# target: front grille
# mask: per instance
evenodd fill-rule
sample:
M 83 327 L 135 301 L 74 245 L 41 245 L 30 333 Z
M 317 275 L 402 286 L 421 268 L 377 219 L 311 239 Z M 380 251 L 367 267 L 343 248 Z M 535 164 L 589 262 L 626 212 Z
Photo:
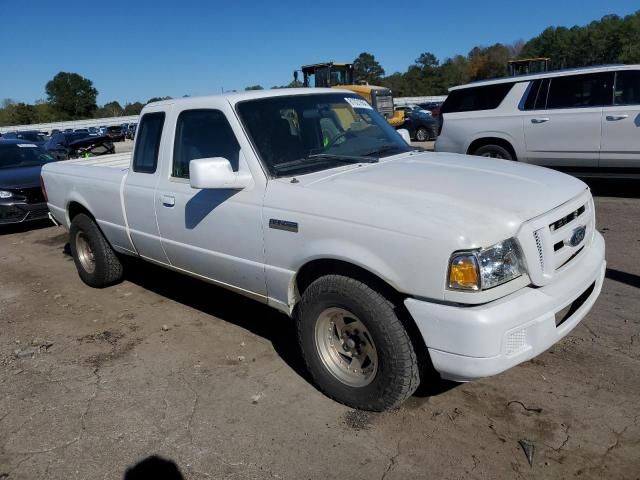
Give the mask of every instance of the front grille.
M 595 230 L 595 214 L 592 200 L 586 191 L 583 195 L 547 213 L 533 219 L 526 223 L 518 239 L 525 252 L 529 276 L 534 285 L 545 285 L 551 282 L 556 272 L 565 269 L 582 257 L 586 247 L 590 246 Z
M 49 213 L 49 209 L 46 207 L 42 208 L 40 208 L 34 209 L 29 212 L 28 218 L 33 220 L 38 219 L 48 218 Z
M 580 208 L 566 216 L 556 221 L 549 225 L 551 232 L 557 230 L 570 223 L 581 215 L 586 211 L 586 206 L 584 205 L 580 207 Z

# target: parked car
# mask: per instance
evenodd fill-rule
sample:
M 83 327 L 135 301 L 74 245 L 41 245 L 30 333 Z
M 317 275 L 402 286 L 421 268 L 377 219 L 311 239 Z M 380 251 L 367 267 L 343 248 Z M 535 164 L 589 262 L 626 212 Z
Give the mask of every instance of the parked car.
M 3 135 L 3 139 L 17 139 L 21 140 L 25 142 L 33 143 L 42 146 L 48 140 L 46 136 L 42 132 L 36 131 L 15 131 L 13 132 L 8 132 Z
M 113 142 L 117 142 L 124 141 L 125 137 L 125 134 L 121 126 L 108 126 L 105 131 L 105 135 L 109 137 Z
M 0 225 L 12 224 L 48 218 L 49 211 L 40 183 L 41 166 L 56 160 L 41 147 L 33 143 L 26 143 L 21 139 L 4 139 L 0 140 Z
M 92 136 L 87 133 L 77 132 L 71 132 L 69 133 L 60 133 L 53 135 L 49 141 L 44 146 L 46 150 L 58 160 L 65 160 L 82 157 L 105 155 L 115 153 L 115 148 L 109 136 Z
M 424 113 L 422 110 L 417 109 L 405 112 L 405 123 L 400 127 L 408 130 L 412 140 L 423 141 L 433 140 L 437 137 L 439 129 L 439 122 L 434 119 L 432 115 Z
M 613 175 L 626 175 L 640 172 L 640 65 L 628 65 L 585 68 L 481 82 L 452 89 L 442 108 L 444 122 L 441 134 L 436 144 L 436 150 L 492 157 L 548 166 L 580 174 Z
M 126 133 L 125 135 L 127 139 L 131 139 L 132 141 L 135 137 L 135 134 L 137 126 L 137 123 L 130 123 L 127 128 Z
M 143 109 L 134 151 L 88 162 L 78 160 L 45 165 L 43 179 L 53 217 L 69 230 L 70 250 L 81 279 L 91 287 L 104 287 L 121 281 L 124 266 L 117 254 L 137 256 L 246 295 L 294 317 L 301 351 L 313 381 L 329 396 L 353 407 L 370 410 L 392 409 L 413 393 L 432 366 L 443 377 L 463 382 L 495 374 L 537 356 L 570 332 L 588 313 L 600 292 L 606 267 L 604 239 L 595 227 L 594 205 L 588 187 L 578 179 L 547 169 L 492 159 L 414 151 L 377 111 L 355 93 L 330 89 L 291 89 L 240 93 L 151 104 Z

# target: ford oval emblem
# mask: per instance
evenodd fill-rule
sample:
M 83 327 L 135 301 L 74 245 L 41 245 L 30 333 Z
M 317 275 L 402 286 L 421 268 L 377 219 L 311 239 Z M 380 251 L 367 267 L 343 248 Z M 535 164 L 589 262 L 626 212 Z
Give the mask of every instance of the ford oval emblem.
M 586 226 L 580 226 L 574 229 L 571 237 L 567 243 L 572 247 L 576 247 L 584 241 L 586 234 Z

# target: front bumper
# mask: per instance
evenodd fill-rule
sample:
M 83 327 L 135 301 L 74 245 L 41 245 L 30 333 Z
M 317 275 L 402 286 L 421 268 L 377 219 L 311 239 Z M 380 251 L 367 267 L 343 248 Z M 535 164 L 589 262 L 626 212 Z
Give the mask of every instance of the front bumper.
M 5 203 L 0 203 L 0 225 L 15 224 L 30 221 L 40 220 L 49 218 L 49 210 L 46 202 L 36 203 L 31 204 L 23 202 L 9 202 Z
M 496 301 L 477 306 L 457 306 L 438 304 L 411 298 L 405 300 L 405 305 L 414 319 L 427 345 L 433 366 L 443 378 L 458 381 L 468 381 L 497 374 L 534 357 L 545 351 L 565 336 L 580 322 L 593 306 L 601 290 L 606 268 L 604 238 L 596 232 L 592 243 L 581 259 L 560 275 L 550 284 L 539 288 L 527 287 Z

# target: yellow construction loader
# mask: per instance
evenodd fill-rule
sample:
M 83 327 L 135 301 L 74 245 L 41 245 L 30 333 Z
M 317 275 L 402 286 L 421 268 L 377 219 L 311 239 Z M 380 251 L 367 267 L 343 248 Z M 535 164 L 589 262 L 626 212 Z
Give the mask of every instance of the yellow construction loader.
M 303 82 L 304 87 L 321 87 L 342 89 L 353 91 L 361 96 L 381 114 L 385 117 L 388 123 L 395 127 L 401 126 L 405 120 L 403 111 L 395 111 L 391 89 L 383 87 L 366 84 L 355 84 L 353 78 L 353 64 L 343 63 L 326 62 L 302 66 Z M 298 81 L 298 71 L 294 71 L 294 79 Z

